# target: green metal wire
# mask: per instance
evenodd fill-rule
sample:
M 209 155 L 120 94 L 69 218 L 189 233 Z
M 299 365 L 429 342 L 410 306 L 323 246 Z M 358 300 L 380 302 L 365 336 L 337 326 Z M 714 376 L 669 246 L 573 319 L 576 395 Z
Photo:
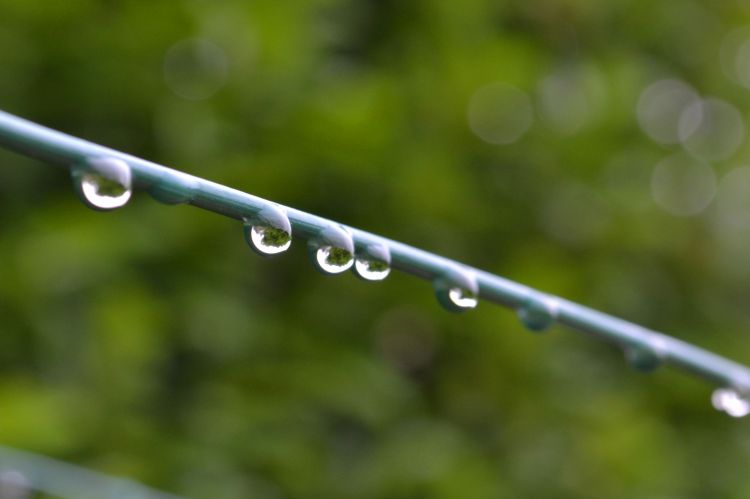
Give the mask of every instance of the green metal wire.
M 0 497 L 30 497 L 26 494 L 31 491 L 37 491 L 56 497 L 75 499 L 181 499 L 181 496 L 159 491 L 128 479 L 107 475 L 64 462 L 40 455 L 0 445 Z
M 89 174 L 114 184 L 115 191 L 106 193 L 126 202 L 130 187 L 149 191 L 157 200 L 168 203 L 186 203 L 246 222 L 248 237 L 264 238 L 262 233 L 253 234 L 251 229 L 256 226 L 276 230 L 275 235 L 286 233 L 308 240 L 313 250 L 322 247 L 354 254 L 365 262 L 376 262 L 433 282 L 439 299 L 448 309 L 459 310 L 472 307 L 478 298 L 515 309 L 524 325 L 533 330 L 542 330 L 557 322 L 620 346 L 631 364 L 642 370 L 650 370 L 665 362 L 714 382 L 720 386 L 713 396 L 714 405 L 732 415 L 740 416 L 750 412 L 750 368 L 683 341 L 466 265 L 404 244 L 289 207 L 285 207 L 252 195 L 52 130 L 4 112 L 0 111 L 0 144 L 19 153 L 70 169 L 80 190 Z M 277 240 L 276 244 L 288 246 L 288 240 Z M 334 253 L 323 255 L 333 262 Z M 370 267 L 376 274 L 379 268 Z

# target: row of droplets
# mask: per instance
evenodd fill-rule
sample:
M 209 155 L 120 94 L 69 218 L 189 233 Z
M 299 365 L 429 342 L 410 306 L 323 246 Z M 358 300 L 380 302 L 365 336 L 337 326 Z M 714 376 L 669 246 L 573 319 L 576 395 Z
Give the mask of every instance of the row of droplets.
M 351 270 L 361 279 L 369 281 L 382 281 L 391 273 L 391 251 L 383 244 L 368 244 L 357 250 L 351 233 L 345 227 L 331 223 L 317 232 L 308 242 L 308 252 L 316 269 L 327 275 L 335 275 Z M 77 192 L 86 205 L 97 210 L 111 210 L 126 205 L 132 194 L 132 173 L 126 162 L 115 158 L 92 158 L 74 166 L 71 172 Z M 273 204 L 269 204 L 244 220 L 245 240 L 255 252 L 263 256 L 278 255 L 288 250 L 292 243 L 292 225 L 283 208 Z M 475 308 L 478 304 L 479 286 L 475 275 L 456 267 L 443 271 L 433 282 L 437 298 L 440 304 L 449 311 L 461 312 Z M 536 332 L 547 331 L 558 319 L 560 307 L 557 299 L 540 294 L 528 298 L 517 310 L 519 318 L 526 328 Z M 168 204 L 189 202 L 198 186 L 194 178 L 179 172 L 171 172 L 169 182 L 159 182 L 149 189 L 155 199 Z M 667 354 L 665 341 L 660 335 L 654 335 L 650 345 L 629 345 L 624 348 L 626 360 L 636 369 L 646 372 L 652 371 L 662 364 Z M 711 398 L 713 407 L 734 417 L 742 417 L 750 414 L 750 396 L 743 391 L 730 387 L 715 389 Z

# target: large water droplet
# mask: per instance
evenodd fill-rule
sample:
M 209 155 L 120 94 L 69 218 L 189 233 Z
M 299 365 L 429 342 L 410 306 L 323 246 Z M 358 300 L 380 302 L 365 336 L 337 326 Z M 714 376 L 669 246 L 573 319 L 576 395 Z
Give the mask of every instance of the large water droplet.
M 288 250 L 291 245 L 292 240 L 291 231 L 291 224 L 286 214 L 282 208 L 275 205 L 268 205 L 251 217 L 245 219 L 244 232 L 246 241 L 254 251 L 261 255 L 265 256 L 278 254 Z
M 320 270 L 329 274 L 338 274 L 344 272 L 353 266 L 354 261 L 352 253 L 346 249 L 334 246 L 324 246 L 317 249 L 315 257 L 315 260 Z
M 379 281 L 384 279 L 390 274 L 390 263 L 391 259 L 389 250 L 386 246 L 379 244 L 372 244 L 358 250 L 353 269 L 355 274 L 362 279 L 370 281 Z
M 534 297 L 526 301 L 517 311 L 518 316 L 523 325 L 530 330 L 536 332 L 541 332 L 546 330 L 554 323 L 557 318 L 558 312 L 558 303 L 555 299 L 546 297 Z
M 281 253 L 289 249 L 291 245 L 291 235 L 283 230 L 277 228 L 266 226 L 254 225 L 250 227 L 250 241 L 252 248 L 264 255 L 271 255 Z
M 75 187 L 81 198 L 89 207 L 99 210 L 111 210 L 126 205 L 132 194 L 132 176 L 129 166 L 123 160 L 112 158 L 93 158 L 73 167 L 72 172 Z
M 475 308 L 478 304 L 479 287 L 474 274 L 463 271 L 459 269 L 452 269 L 435 279 L 433 283 L 438 301 L 446 310 L 454 312 L 463 312 Z
M 737 390 L 729 388 L 718 388 L 713 393 L 711 398 L 713 406 L 718 410 L 724 412 L 733 417 L 739 418 L 750 414 L 750 400 L 747 395 L 741 395 Z
M 309 254 L 317 270 L 328 275 L 339 274 L 351 268 L 354 263 L 354 251 L 355 247 L 352 235 L 349 231 L 341 226 L 332 224 L 320 230 L 313 238 L 309 240 L 308 248 Z
M 390 266 L 386 262 L 375 260 L 357 258 L 355 262 L 355 271 L 358 276 L 366 280 L 373 281 L 377 281 L 385 279 L 390 274 Z

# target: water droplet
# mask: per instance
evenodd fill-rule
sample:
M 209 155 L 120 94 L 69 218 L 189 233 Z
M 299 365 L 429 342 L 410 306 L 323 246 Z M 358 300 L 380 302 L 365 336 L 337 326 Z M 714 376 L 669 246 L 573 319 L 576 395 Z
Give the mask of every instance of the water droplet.
M 454 312 L 463 312 L 475 308 L 478 304 L 478 284 L 474 275 L 457 269 L 453 269 L 448 271 L 434 281 L 434 286 L 437 298 L 439 302 L 446 310 Z
M 149 193 L 158 201 L 167 204 L 177 204 L 186 203 L 192 200 L 199 187 L 197 180 L 193 177 L 182 172 L 170 171 L 163 174 L 164 176 L 149 189 Z
M 351 268 L 354 263 L 354 244 L 351 233 L 339 226 L 330 225 L 319 232 L 309 243 L 309 249 L 312 260 L 317 270 L 325 274 L 330 275 L 339 274 Z
M 558 302 L 554 299 L 546 297 L 534 297 L 527 300 L 517 311 L 518 316 L 523 325 L 530 330 L 536 332 L 541 332 L 546 330 L 556 321 L 558 314 Z
M 713 405 L 717 410 L 722 411 L 733 417 L 739 418 L 750 414 L 750 400 L 747 395 L 740 394 L 737 390 L 730 388 L 718 388 L 713 393 L 711 399 Z
M 358 258 L 355 262 L 355 271 L 358 276 L 366 280 L 373 281 L 377 281 L 385 279 L 390 274 L 390 266 L 385 262 Z
M 640 346 L 633 346 L 625 348 L 624 352 L 626 361 L 635 369 L 642 372 L 652 372 L 662 364 L 663 360 L 663 355 L 657 350 L 651 348 Z
M 353 269 L 355 274 L 362 279 L 370 281 L 379 281 L 384 279 L 390 274 L 390 252 L 387 247 L 379 244 L 367 245 L 364 249 L 357 252 L 357 255 Z
M 123 160 L 112 158 L 94 158 L 73 166 L 71 173 L 74 181 L 74 185 L 79 196 L 86 205 L 96 210 L 111 210 L 126 205 L 132 194 L 132 176 L 130 168 Z
M 284 230 L 272 227 L 255 225 L 250 227 L 250 239 L 252 247 L 260 253 L 266 255 L 271 255 L 280 253 L 286 251 L 291 245 L 291 235 Z
M 288 250 L 291 245 L 292 240 L 291 231 L 291 224 L 286 214 L 283 209 L 275 205 L 270 205 L 265 207 L 256 214 L 246 219 L 244 228 L 245 238 L 250 247 L 259 254 L 265 256 L 278 254 Z
M 351 268 L 354 262 L 352 253 L 345 249 L 333 246 L 325 246 L 318 249 L 316 253 L 316 260 L 317 264 L 322 271 L 328 274 L 339 274 Z

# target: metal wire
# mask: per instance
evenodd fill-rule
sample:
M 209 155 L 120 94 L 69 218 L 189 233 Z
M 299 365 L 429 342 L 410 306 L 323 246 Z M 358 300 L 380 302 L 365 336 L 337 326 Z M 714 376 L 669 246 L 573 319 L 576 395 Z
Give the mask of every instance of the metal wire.
M 107 475 L 40 455 L 3 446 L 0 446 L 0 498 L 20 498 L 29 497 L 29 491 L 37 491 L 57 497 L 77 499 L 180 499 L 180 496 L 155 490 L 132 480 Z
M 352 245 L 348 250 L 360 257 L 376 254 L 393 268 L 433 282 L 441 302 L 449 308 L 458 309 L 471 307 L 473 299 L 478 298 L 515 309 L 524 324 L 530 329 L 541 330 L 556 322 L 620 346 L 631 364 L 642 370 L 651 370 L 664 362 L 712 381 L 721 387 L 714 394 L 714 405 L 732 415 L 744 415 L 750 411 L 750 369 L 743 365 L 683 341 L 466 265 L 401 243 L 289 207 L 285 207 L 258 197 L 197 177 L 193 176 L 111 149 L 64 134 L 0 111 L 0 144 L 19 153 L 70 169 L 76 176 L 91 171 L 118 183 L 149 191 L 156 199 L 169 203 L 186 203 L 246 222 L 261 220 L 281 228 L 285 220 L 294 236 L 308 240 L 314 247 L 326 244 L 346 247 L 346 243 L 334 244 L 349 237 Z

